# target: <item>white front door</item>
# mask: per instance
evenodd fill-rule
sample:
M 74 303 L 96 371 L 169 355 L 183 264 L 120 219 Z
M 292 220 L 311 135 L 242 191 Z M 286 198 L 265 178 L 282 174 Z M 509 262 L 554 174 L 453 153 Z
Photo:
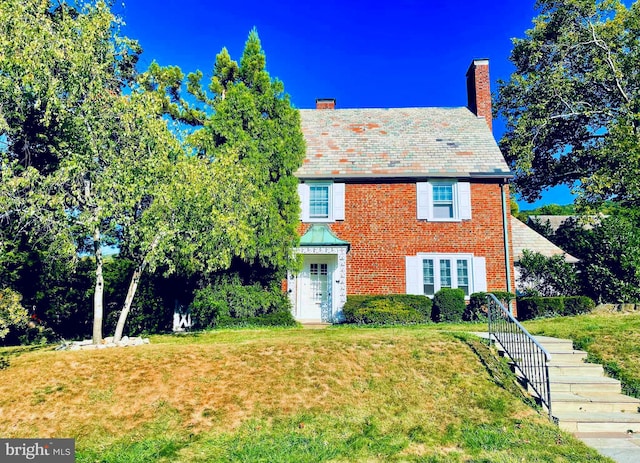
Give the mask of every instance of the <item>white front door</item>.
M 297 318 L 301 320 L 311 320 L 327 322 L 332 322 L 332 282 L 333 268 L 332 261 L 336 259 L 331 256 L 305 256 L 303 270 L 299 276 L 298 280 L 299 284 L 299 295 L 298 314 Z

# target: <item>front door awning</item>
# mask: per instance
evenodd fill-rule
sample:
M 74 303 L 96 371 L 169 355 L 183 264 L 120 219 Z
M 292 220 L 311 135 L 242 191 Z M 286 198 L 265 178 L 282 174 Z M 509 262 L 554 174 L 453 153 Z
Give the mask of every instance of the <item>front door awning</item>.
M 299 245 L 300 247 L 307 246 L 347 246 L 347 252 L 350 248 L 350 243 L 336 237 L 326 224 L 313 224 L 301 238 Z

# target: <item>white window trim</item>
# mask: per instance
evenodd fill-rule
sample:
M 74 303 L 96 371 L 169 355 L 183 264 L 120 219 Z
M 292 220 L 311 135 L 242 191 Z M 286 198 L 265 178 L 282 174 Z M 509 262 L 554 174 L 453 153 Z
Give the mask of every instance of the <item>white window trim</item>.
M 417 219 L 437 222 L 458 222 L 471 219 L 471 210 L 470 183 L 456 180 L 449 180 L 439 179 L 426 182 L 416 182 L 417 200 Z M 447 218 L 436 218 L 434 215 L 434 208 L 433 189 L 434 185 L 452 185 L 453 217 Z
M 484 257 L 477 257 L 470 253 L 418 253 L 414 256 L 406 256 L 406 288 L 407 294 L 415 294 L 424 295 L 423 276 L 423 261 L 427 259 L 433 260 L 434 266 L 434 294 L 438 292 L 441 288 L 440 273 L 440 260 L 448 260 L 452 262 L 451 270 L 452 288 L 458 288 L 457 260 L 467 260 L 469 264 L 468 266 L 469 276 L 469 295 L 464 296 L 467 301 L 472 293 L 486 291 L 486 262 Z M 426 295 L 431 298 L 434 295 Z
M 301 221 L 309 223 L 328 223 L 337 221 L 341 221 L 345 219 L 345 184 L 328 181 L 309 181 L 298 184 L 298 189 L 301 205 Z M 310 217 L 310 186 L 328 186 L 328 217 Z

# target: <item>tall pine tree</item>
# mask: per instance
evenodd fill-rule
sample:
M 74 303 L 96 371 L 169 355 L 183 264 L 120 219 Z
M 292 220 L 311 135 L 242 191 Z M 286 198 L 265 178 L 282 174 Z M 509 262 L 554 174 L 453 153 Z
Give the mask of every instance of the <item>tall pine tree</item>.
M 225 47 L 217 56 L 209 87 L 212 96 L 201 87 L 202 73 L 189 74 L 188 90 L 205 108 L 201 115 L 207 114 L 203 124 L 187 138 L 199 156 L 228 170 L 229 191 L 237 191 L 240 184 L 243 191 L 237 192 L 240 203 L 236 205 L 240 217 L 248 223 L 252 235 L 246 246 L 236 257 L 247 278 L 247 272 L 263 281 L 282 277 L 285 271 L 293 267 L 295 260 L 291 250 L 298 241 L 299 201 L 297 191 L 297 180 L 293 174 L 301 165 L 305 151 L 298 110 L 293 108 L 281 81 L 271 78 L 266 69 L 266 59 L 256 29 L 250 32 L 239 64 L 231 59 Z

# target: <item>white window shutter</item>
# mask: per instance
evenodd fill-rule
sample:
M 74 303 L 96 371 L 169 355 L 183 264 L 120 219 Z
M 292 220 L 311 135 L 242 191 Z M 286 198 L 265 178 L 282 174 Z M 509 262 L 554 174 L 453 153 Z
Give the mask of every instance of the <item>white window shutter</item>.
M 424 294 L 422 283 L 422 258 L 417 256 L 406 256 L 406 293 L 409 294 L 420 295 Z
M 427 182 L 416 182 L 417 200 L 417 220 L 429 220 L 432 216 L 432 203 L 431 198 L 432 194 L 431 189 L 431 185 Z
M 309 185 L 304 183 L 298 183 L 298 193 L 300 198 L 301 212 L 301 217 L 300 217 L 303 222 L 309 222 L 309 198 L 310 194 L 309 191 Z
M 345 183 L 334 183 L 332 193 L 332 204 L 333 220 L 345 220 Z
M 463 220 L 471 220 L 471 205 L 470 182 L 458 182 L 458 198 L 459 218 Z
M 487 290 L 486 260 L 484 257 L 473 257 L 473 292 L 486 292 Z

